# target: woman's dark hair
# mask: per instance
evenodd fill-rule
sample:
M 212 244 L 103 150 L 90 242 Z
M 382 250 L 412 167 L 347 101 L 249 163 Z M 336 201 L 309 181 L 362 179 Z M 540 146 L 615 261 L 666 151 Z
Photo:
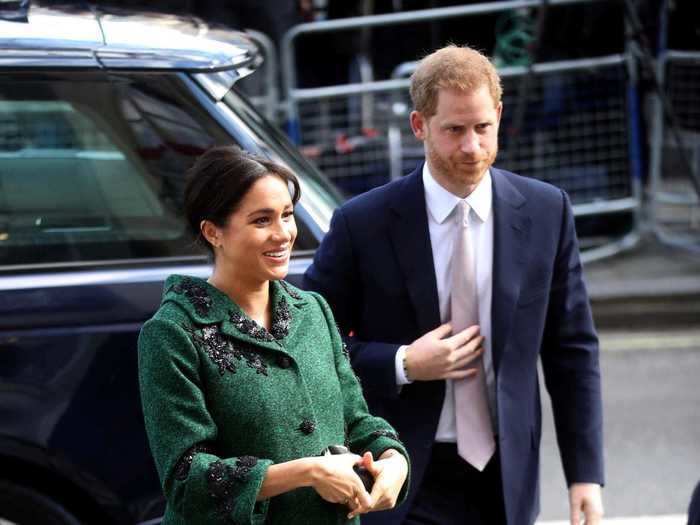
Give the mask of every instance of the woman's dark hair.
M 211 252 L 213 251 L 211 246 L 201 234 L 200 227 L 201 221 L 208 220 L 221 228 L 225 225 L 230 214 L 235 211 L 244 197 L 256 181 L 266 176 L 273 175 L 279 177 L 291 187 L 290 191 L 293 204 L 297 203 L 300 197 L 300 187 L 297 177 L 287 168 L 261 157 L 248 153 L 235 146 L 215 146 L 201 155 L 187 172 L 184 199 L 184 206 L 188 225 L 195 238 Z

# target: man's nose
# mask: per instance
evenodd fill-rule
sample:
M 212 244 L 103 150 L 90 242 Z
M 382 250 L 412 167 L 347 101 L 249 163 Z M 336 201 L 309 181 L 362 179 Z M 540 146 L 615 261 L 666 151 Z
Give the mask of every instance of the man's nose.
M 477 134 L 473 132 L 467 132 L 463 137 L 460 145 L 463 152 L 468 153 L 473 153 L 479 151 L 479 142 Z

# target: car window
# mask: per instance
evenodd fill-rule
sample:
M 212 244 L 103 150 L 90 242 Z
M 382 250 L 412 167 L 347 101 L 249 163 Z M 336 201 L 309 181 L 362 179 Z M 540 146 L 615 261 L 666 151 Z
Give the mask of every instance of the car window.
M 257 112 L 243 94 L 235 87 L 224 96 L 224 103 L 234 111 L 254 132 L 259 137 L 265 137 L 266 143 L 258 145 L 269 157 L 278 162 L 285 164 L 295 173 L 304 173 L 305 177 L 301 180 L 302 186 L 302 200 L 315 225 L 320 229 L 320 236 L 328 230 L 333 212 L 345 200 L 343 195 L 310 163 L 295 151 L 286 136 L 282 134 L 280 130 L 274 127 Z
M 25 266 L 129 262 L 166 258 L 203 260 L 204 254 L 187 232 L 182 210 L 184 174 L 198 156 L 210 146 L 233 142 L 173 74 L 138 74 L 111 76 L 99 73 L 42 74 L 17 74 L 0 79 L 0 265 L 5 269 Z

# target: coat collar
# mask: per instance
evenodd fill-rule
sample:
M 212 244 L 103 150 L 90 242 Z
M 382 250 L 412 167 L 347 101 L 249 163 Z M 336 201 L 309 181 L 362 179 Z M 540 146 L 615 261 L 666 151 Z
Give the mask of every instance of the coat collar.
M 277 349 L 290 337 L 299 325 L 307 300 L 301 291 L 284 281 L 270 281 L 270 290 L 272 301 L 272 325 L 269 332 L 247 316 L 243 310 L 224 293 L 203 279 L 189 276 L 173 275 L 166 280 L 162 304 L 172 302 L 180 306 L 188 315 L 195 325 L 218 325 L 223 333 L 245 342 Z

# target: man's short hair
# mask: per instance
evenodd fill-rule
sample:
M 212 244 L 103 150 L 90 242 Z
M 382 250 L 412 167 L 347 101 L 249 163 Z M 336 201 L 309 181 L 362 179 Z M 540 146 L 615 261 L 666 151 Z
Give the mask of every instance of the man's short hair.
M 475 49 L 465 46 L 448 45 L 424 57 L 419 63 L 411 78 L 410 93 L 415 110 L 430 118 L 436 113 L 439 89 L 455 89 L 465 92 L 470 93 L 486 85 L 496 105 L 501 101 L 502 89 L 500 79 L 496 69 L 487 57 Z

